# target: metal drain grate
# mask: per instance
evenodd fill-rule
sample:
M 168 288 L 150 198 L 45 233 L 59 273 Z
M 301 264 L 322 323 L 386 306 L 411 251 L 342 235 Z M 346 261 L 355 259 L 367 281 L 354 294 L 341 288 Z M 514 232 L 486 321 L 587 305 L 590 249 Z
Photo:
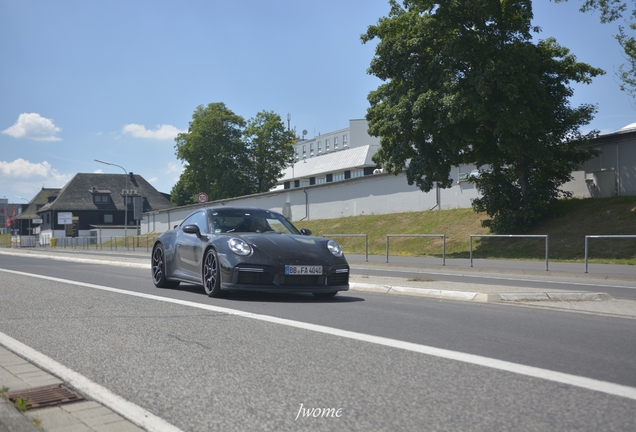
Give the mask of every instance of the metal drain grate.
M 9 392 L 5 394 L 8 400 L 15 403 L 19 397 L 23 400 L 28 400 L 27 410 L 32 409 L 56 406 L 82 401 L 85 399 L 78 394 L 60 384 Z

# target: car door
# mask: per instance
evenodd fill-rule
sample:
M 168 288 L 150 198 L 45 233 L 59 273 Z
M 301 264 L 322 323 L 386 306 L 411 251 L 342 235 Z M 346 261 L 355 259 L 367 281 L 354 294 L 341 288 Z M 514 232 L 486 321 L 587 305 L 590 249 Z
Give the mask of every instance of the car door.
M 192 225 L 197 225 L 201 233 L 201 237 L 181 231 L 178 236 L 177 243 L 177 250 L 181 269 L 187 276 L 199 281 L 201 276 L 201 264 L 203 251 L 207 241 L 207 236 L 209 229 L 207 219 L 206 211 L 201 211 L 190 216 L 181 226 Z

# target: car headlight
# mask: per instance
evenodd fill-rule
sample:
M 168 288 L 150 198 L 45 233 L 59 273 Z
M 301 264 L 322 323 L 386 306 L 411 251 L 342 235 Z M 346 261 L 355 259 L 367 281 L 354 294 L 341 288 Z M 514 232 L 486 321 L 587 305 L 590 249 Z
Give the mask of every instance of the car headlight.
M 328 240 L 327 246 L 329 250 L 334 256 L 338 257 L 342 257 L 343 253 L 342 249 L 339 244 L 332 240 Z
M 237 238 L 231 238 L 228 242 L 229 248 L 236 254 L 241 256 L 245 256 L 249 255 L 252 251 L 251 247 L 248 243 L 241 239 Z

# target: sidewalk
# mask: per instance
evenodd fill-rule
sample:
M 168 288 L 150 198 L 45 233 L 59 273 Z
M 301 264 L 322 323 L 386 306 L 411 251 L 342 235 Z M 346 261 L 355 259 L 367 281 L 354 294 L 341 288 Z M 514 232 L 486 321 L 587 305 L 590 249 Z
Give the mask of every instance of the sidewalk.
M 509 286 L 448 282 L 418 277 L 398 278 L 363 275 L 350 275 L 350 290 L 398 295 L 422 296 L 444 300 L 455 300 L 552 309 L 571 312 L 586 313 L 630 319 L 636 319 L 636 300 L 617 300 L 604 293 L 576 292 L 555 289 L 548 292 L 540 289 L 515 286 L 512 282 Z M 472 268 L 468 260 L 446 260 L 446 265 L 442 266 L 441 259 L 398 257 L 390 257 L 386 264 L 386 257 L 370 256 L 368 263 L 365 256 L 348 256 L 350 265 L 363 273 L 374 268 L 410 270 L 414 275 L 424 270 L 441 273 L 493 275 L 516 275 L 521 281 L 524 277 L 597 282 L 607 281 L 628 286 L 636 286 L 636 266 L 590 265 L 590 273 L 584 273 L 584 264 L 551 263 L 549 272 L 545 271 L 545 262 L 526 261 L 474 260 Z M 27 410 L 23 415 L 5 399 L 0 397 L 0 432 L 44 431 L 49 432 L 84 432 L 139 431 L 144 430 L 96 401 L 75 402 L 55 407 Z M 18 255 L 86 263 L 150 269 L 150 253 L 144 250 L 130 251 L 68 250 L 52 249 L 0 249 L 0 255 Z M 59 379 L 0 345 L 0 389 L 7 386 L 10 392 L 63 383 Z

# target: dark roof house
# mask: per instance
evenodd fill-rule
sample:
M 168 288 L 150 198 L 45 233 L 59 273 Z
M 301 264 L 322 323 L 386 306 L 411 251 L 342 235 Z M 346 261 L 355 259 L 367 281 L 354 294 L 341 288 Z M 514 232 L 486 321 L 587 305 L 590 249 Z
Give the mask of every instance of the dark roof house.
M 38 193 L 28 204 L 21 214 L 16 218 L 19 222 L 20 234 L 32 234 L 28 229 L 34 225 L 29 222 L 40 217 L 36 212 L 49 203 L 53 202 L 57 197 L 61 189 L 59 188 L 43 188 Z
M 166 209 L 174 206 L 165 195 L 158 191 L 141 176 L 132 173 L 126 174 L 78 173 L 59 192 L 56 198 L 39 209 L 36 213 L 43 219 L 42 230 L 66 230 L 67 236 L 87 235 L 86 231 L 90 230 L 97 226 L 136 226 L 135 201 L 140 205 L 136 216 L 143 212 Z M 67 226 L 58 224 L 58 214 L 63 213 L 72 213 L 73 218 L 72 229 Z M 124 201 L 128 197 L 127 210 L 127 221 L 125 222 L 126 207 Z

